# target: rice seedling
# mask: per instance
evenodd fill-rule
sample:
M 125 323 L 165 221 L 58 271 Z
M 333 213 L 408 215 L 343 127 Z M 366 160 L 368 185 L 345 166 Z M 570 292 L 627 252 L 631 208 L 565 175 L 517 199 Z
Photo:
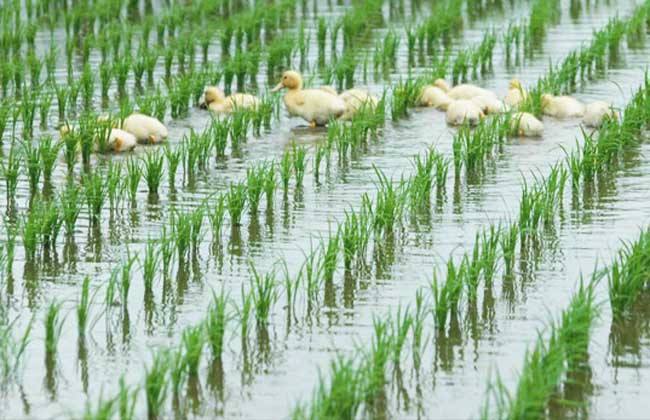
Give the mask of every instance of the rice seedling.
M 30 140 L 25 140 L 22 144 L 22 153 L 24 161 L 24 165 L 26 169 L 29 180 L 30 191 L 33 195 L 37 191 L 42 171 L 42 167 L 40 157 L 39 148 L 34 145 Z
M 392 346 L 392 361 L 395 366 L 399 366 L 403 349 L 407 339 L 408 334 L 412 327 L 414 320 L 407 306 L 403 312 L 401 307 L 399 305 L 393 328 L 393 334 L 394 334 Z
M 86 401 L 85 410 L 83 417 L 84 420 L 108 420 L 113 418 L 116 409 L 116 405 L 117 401 L 116 398 L 104 400 L 100 393 L 96 407 L 93 407 L 90 401 Z
M 338 231 L 332 235 L 331 231 L 327 242 L 321 241 L 321 265 L 320 269 L 323 274 L 324 279 L 327 281 L 332 281 L 334 273 L 336 269 L 340 242 L 340 234 Z
M 152 420 L 160 418 L 163 413 L 165 401 L 167 397 L 168 383 L 166 378 L 170 368 L 170 355 L 166 352 L 160 351 L 154 354 L 153 359 L 150 366 L 145 368 L 146 370 L 144 388 L 146 397 L 148 418 Z
M 396 226 L 400 224 L 402 219 L 402 215 L 406 201 L 406 192 L 407 190 L 403 181 L 396 186 L 381 170 L 376 167 L 374 168 L 379 181 L 378 186 L 379 190 L 375 204 L 374 217 L 374 227 L 376 231 L 391 234 Z
M 448 317 L 450 313 L 456 313 L 458 309 L 458 304 L 462 295 L 463 287 L 463 278 L 465 274 L 466 266 L 464 262 L 457 265 L 450 259 L 447 264 L 447 274 L 444 284 L 439 283 L 437 274 L 434 271 L 431 289 L 434 300 L 434 308 L 433 313 L 436 326 L 439 330 L 444 330 Z
M 209 308 L 205 323 L 206 336 L 207 342 L 211 349 L 212 355 L 215 360 L 220 360 L 222 356 L 224 343 L 224 337 L 227 326 L 231 316 L 227 309 L 228 298 L 223 289 L 219 294 L 213 293 L 213 298 L 211 306 Z
M 117 397 L 118 405 L 118 412 L 120 420 L 130 420 L 135 418 L 135 408 L 136 408 L 138 389 L 131 390 L 126 384 L 123 376 L 121 376 L 119 382 L 119 392 Z
M 267 326 L 272 308 L 277 298 L 275 272 L 272 270 L 262 275 L 258 273 L 253 264 L 251 264 L 250 267 L 252 276 L 251 279 L 252 301 L 255 311 L 255 316 L 258 326 Z
M 252 215 L 257 214 L 261 197 L 264 187 L 267 172 L 265 163 L 254 167 L 246 169 L 246 186 L 248 207 Z
M 285 195 L 287 194 L 289 182 L 291 177 L 292 167 L 292 161 L 291 156 L 289 152 L 285 152 L 281 160 L 279 165 L 280 175 L 282 185 Z
M 49 114 L 53 99 L 53 96 L 51 92 L 40 94 L 39 109 L 40 125 L 41 129 L 47 129 L 48 125 Z M 0 138 L 4 129 L 2 122 L 1 107 L 0 109 L 0 129 L 3 131 L 0 131 Z
M 226 206 L 230 216 L 231 226 L 235 227 L 241 225 L 241 217 L 246 206 L 247 202 L 247 188 L 245 184 L 240 182 L 241 183 L 232 183 L 225 195 Z
M 413 106 L 417 103 L 422 87 L 422 82 L 418 80 L 408 79 L 404 82 L 399 82 L 393 89 L 391 101 L 391 115 L 393 120 L 395 121 L 408 116 L 408 108 Z
M 306 154 L 307 152 L 304 146 L 298 146 L 294 143 L 292 146 L 293 163 L 293 167 L 296 181 L 296 185 L 298 188 L 302 187 L 306 165 Z
M 77 220 L 81 210 L 80 201 L 80 189 L 75 184 L 71 183 L 66 186 L 66 187 L 61 194 L 59 199 L 66 236 L 70 237 L 74 235 L 75 227 Z
M 21 163 L 13 141 L 7 158 L 0 161 L 0 168 L 2 175 L 5 179 L 7 199 L 7 203 L 11 203 L 15 202 L 16 190 L 18 184 L 18 180 L 21 170 Z
M 239 320 L 241 328 L 241 337 L 244 344 L 248 339 L 248 330 L 250 322 L 250 315 L 252 310 L 253 300 L 253 293 L 245 293 L 243 284 L 242 283 L 240 292 L 241 298 L 241 307 L 237 308 Z
M 30 211 L 23 219 L 21 226 L 22 232 L 22 238 L 26 261 L 34 261 L 39 244 L 41 228 L 41 214 L 36 211 Z
M 15 325 L 16 321 L 8 322 L 6 315 L 3 311 L 1 314 L 2 320 L 0 323 L 0 385 L 5 393 L 6 389 L 11 382 L 20 383 L 19 373 L 19 369 L 24 358 L 25 350 L 28 344 L 33 324 L 33 316 L 30 320 L 21 337 L 14 337 Z
M 172 235 L 175 239 L 175 241 L 179 264 L 185 261 L 188 254 L 191 243 L 192 229 L 192 224 L 190 214 L 179 211 L 180 210 L 173 209 L 170 222 Z
M 153 285 L 159 265 L 160 259 L 160 255 L 154 241 L 148 240 L 145 248 L 144 259 L 142 262 L 142 269 L 144 285 L 144 290 L 145 296 L 153 296 Z
M 202 238 L 202 233 L 203 221 L 205 214 L 205 208 L 203 204 L 189 214 L 191 227 L 190 238 L 192 249 L 196 251 L 200 242 Z
M 52 361 L 52 363 L 56 360 L 58 345 L 61 335 L 65 319 L 61 314 L 62 302 L 58 302 L 55 299 L 48 304 L 44 320 L 45 338 L 45 348 L 46 360 Z
M 41 240 L 43 247 L 46 251 L 56 250 L 56 244 L 63 222 L 60 207 L 55 203 L 51 201 L 47 201 L 47 202 L 39 204 L 40 230 Z
M 164 156 L 160 151 L 151 151 L 142 158 L 144 169 L 142 172 L 150 194 L 158 195 L 159 186 L 161 182 L 163 174 Z
M 128 300 L 131 283 L 131 274 L 132 268 L 136 260 L 136 256 L 131 256 L 127 250 L 127 255 L 121 266 L 116 274 L 117 276 L 119 273 L 119 289 L 122 305 L 124 309 L 128 307 Z
M 639 295 L 647 286 L 647 280 L 644 274 L 644 267 L 650 254 L 650 234 L 648 230 L 643 230 L 636 241 L 624 245 L 614 260 L 608 273 L 609 294 L 611 307 L 615 318 L 620 318 L 627 315 L 636 301 Z
M 51 136 L 45 136 L 40 139 L 38 149 L 42 166 L 43 177 L 45 182 L 49 183 L 52 177 L 52 173 L 58 157 L 59 152 L 64 144 L 59 142 L 55 142 Z
M 270 164 L 266 165 L 266 170 L 264 175 L 263 186 L 264 191 L 266 198 L 267 210 L 272 209 L 273 205 L 274 196 L 277 185 L 276 173 L 275 168 L 275 162 L 271 162 Z
M 135 203 L 138 189 L 140 181 L 142 177 L 142 169 L 138 161 L 132 158 L 127 161 L 126 169 L 127 167 L 125 182 L 126 186 L 126 190 L 128 191 L 131 203 Z
M 82 184 L 90 218 L 94 223 L 98 223 L 100 219 L 102 210 L 106 197 L 107 190 L 105 182 L 102 175 L 99 172 L 95 171 L 85 175 L 82 179 Z
M 79 301 L 77 305 L 77 311 L 78 331 L 79 337 L 85 337 L 89 315 L 90 307 L 91 302 L 89 294 L 90 282 L 90 278 L 86 276 L 83 281 Z

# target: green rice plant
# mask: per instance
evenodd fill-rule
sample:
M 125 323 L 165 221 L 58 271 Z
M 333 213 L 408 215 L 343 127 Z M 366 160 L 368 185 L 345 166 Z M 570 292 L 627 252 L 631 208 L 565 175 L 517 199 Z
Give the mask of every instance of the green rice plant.
M 352 358 L 338 355 L 329 365 L 329 381 L 327 382 L 319 374 L 319 382 L 309 407 L 298 406 L 292 411 L 291 418 L 296 420 L 303 419 L 334 418 L 345 419 L 355 419 L 363 403 L 363 390 L 365 386 L 365 379 L 360 368 Z
M 386 376 L 386 368 L 390 358 L 394 344 L 394 337 L 390 329 L 388 321 L 375 318 L 373 320 L 374 334 L 371 347 L 365 363 L 368 364 L 363 368 L 365 382 L 363 390 L 364 396 L 366 403 L 372 405 L 384 394 L 384 389 L 387 383 Z
M 25 351 L 30 340 L 29 340 L 33 324 L 34 316 L 30 320 L 23 333 L 18 340 L 14 337 L 15 325 L 16 321 L 9 322 L 5 319 L 0 322 L 0 383 L 5 391 L 7 385 L 13 382 L 19 383 L 18 372 L 24 358 Z M 5 318 L 6 314 L 3 313 L 1 317 Z
M 144 290 L 145 296 L 153 296 L 153 285 L 160 262 L 160 255 L 154 241 L 148 240 L 145 248 L 144 259 L 142 262 L 142 269 L 144 285 Z
M 122 198 L 123 187 L 122 180 L 122 173 L 123 165 L 111 161 L 108 166 L 106 173 L 106 177 L 107 193 L 109 200 L 109 204 L 111 211 L 116 209 L 119 199 Z
M 314 177 L 317 183 L 319 182 L 320 172 L 320 168 L 322 159 L 329 154 L 329 149 L 325 146 L 317 145 L 315 152 L 313 168 Z
M 65 319 L 61 314 L 62 303 L 52 300 L 47 307 L 44 320 L 45 338 L 45 352 L 47 360 L 55 361 L 57 355 L 58 345 L 61 335 Z
M 120 420 L 131 420 L 135 419 L 135 409 L 137 401 L 138 389 L 132 390 L 126 385 L 123 374 L 119 381 L 119 390 L 117 398 L 118 404 L 118 412 Z
M 415 156 L 412 163 L 415 169 L 415 174 L 411 177 L 408 188 L 408 193 L 410 197 L 410 205 L 413 210 L 424 209 L 429 207 L 431 194 L 434 184 L 434 172 L 436 153 L 432 148 L 421 157 L 418 155 Z
M 126 190 L 128 191 L 131 203 L 135 203 L 139 184 L 143 174 L 142 168 L 137 160 L 130 158 L 127 162 L 126 169 L 127 167 L 125 182 L 126 186 Z
M 414 319 L 410 312 L 408 307 L 406 307 L 403 312 L 401 306 L 398 306 L 396 317 L 394 322 L 393 331 L 394 336 L 392 346 L 392 361 L 395 366 L 399 366 L 403 349 L 407 339 L 408 334 L 412 327 Z
M 108 99 L 108 93 L 110 89 L 111 83 L 114 76 L 113 70 L 113 66 L 107 62 L 102 62 L 99 67 L 100 90 L 102 99 L 105 103 Z
M 173 257 L 176 250 L 176 244 L 174 238 L 168 234 L 167 230 L 164 226 L 161 235 L 159 239 L 159 251 L 161 259 L 163 276 L 166 278 L 170 275 L 170 270 Z
M 209 308 L 205 322 L 206 338 L 211 350 L 212 354 L 214 360 L 221 360 L 224 344 L 224 337 L 227 326 L 231 316 L 227 308 L 228 298 L 223 289 L 219 294 L 213 293 L 213 298 L 212 303 Z
M 374 212 L 374 227 L 376 231 L 391 234 L 396 226 L 401 224 L 403 210 L 406 203 L 406 185 L 402 180 L 397 186 L 378 168 L 374 167 L 376 173 L 379 181 L 378 186 L 379 190 L 377 196 Z
M 90 279 L 87 275 L 83 281 L 79 300 L 76 311 L 77 313 L 78 329 L 78 333 L 79 337 L 85 337 L 88 322 L 90 307 L 91 302 L 89 292 L 90 283 Z
M 266 326 L 268 323 L 271 310 L 274 304 L 277 300 L 276 282 L 274 269 L 263 275 L 259 274 L 252 263 L 250 266 L 252 274 L 251 280 L 252 300 L 254 305 L 256 322 L 258 326 Z
M 170 355 L 166 352 L 160 351 L 154 354 L 152 364 L 144 369 L 146 369 L 144 388 L 146 397 L 148 418 L 152 420 L 160 418 L 163 411 L 168 389 L 167 374 L 170 369 Z
M 423 81 L 418 80 L 408 79 L 404 82 L 400 81 L 393 89 L 391 101 L 391 114 L 393 121 L 395 121 L 408 116 L 408 108 L 415 106 L 422 90 Z
M 186 261 L 191 243 L 192 229 L 192 223 L 190 214 L 174 209 L 172 209 L 170 224 L 172 234 L 175 240 L 179 263 Z
M 131 274 L 132 268 L 136 260 L 136 256 L 131 256 L 127 249 L 127 253 L 126 257 L 118 271 L 115 272 L 117 277 L 119 274 L 119 291 L 123 308 L 128 308 L 128 303 L 129 294 L 131 283 Z
M 100 219 L 103 206 L 106 198 L 107 190 L 106 183 L 103 178 L 102 174 L 97 171 L 84 175 L 82 179 L 82 184 L 90 218 L 94 223 L 98 223 Z
M 16 190 L 18 184 L 18 180 L 21 170 L 21 162 L 13 143 L 13 141 L 7 157 L 8 158 L 0 160 L 0 170 L 5 180 L 7 199 L 7 203 L 11 203 L 15 202 Z
M 92 70 L 90 64 L 86 63 L 83 68 L 82 74 L 80 80 L 79 80 L 82 92 L 82 99 L 85 109 L 90 109 L 92 106 L 92 102 L 95 84 L 95 78 Z
M 293 167 L 296 180 L 296 185 L 298 188 L 302 187 L 305 172 L 306 164 L 306 154 L 307 152 L 305 146 L 298 146 L 294 143 L 292 146 L 293 163 Z
M 51 92 L 47 92 L 40 95 L 39 107 L 40 125 L 41 129 L 47 129 L 48 125 L 49 114 L 53 99 L 53 96 Z M 3 131 L 0 131 L 0 138 L 4 129 L 2 125 L 2 112 L 0 107 L 0 129 Z
M 645 265 L 650 257 L 650 231 L 643 230 L 636 241 L 624 245 L 614 260 L 608 273 L 609 294 L 610 302 L 615 319 L 619 319 L 629 314 L 640 293 L 649 285 L 645 273 Z
M 93 407 L 89 400 L 85 405 L 85 411 L 83 416 L 83 420 L 109 420 L 113 418 L 116 408 L 117 399 L 116 398 L 104 400 L 100 393 L 96 407 Z
M 231 129 L 231 125 L 230 120 L 222 119 L 214 119 L 212 123 L 210 128 L 213 141 L 213 146 L 215 149 L 217 159 L 225 157 L 225 150 L 226 150 L 229 133 Z
M 202 232 L 203 222 L 205 214 L 205 208 L 204 204 L 195 209 L 195 210 L 188 215 L 190 216 L 191 230 L 190 241 L 193 249 L 196 250 L 202 238 Z
M 463 287 L 463 280 L 466 270 L 466 264 L 463 262 L 457 266 L 450 258 L 447 264 L 447 275 L 444 284 L 440 284 L 436 273 L 434 271 L 431 289 L 434 300 L 434 308 L 433 313 L 436 326 L 439 330 L 444 330 L 449 314 L 457 312 L 458 308 L 458 304 L 462 295 Z
M 42 222 L 40 211 L 30 211 L 23 219 L 21 226 L 22 230 L 22 238 L 26 261 L 34 261 L 38 247 L 40 243 L 40 237 Z
M 164 149 L 164 155 L 166 159 L 167 165 L 167 170 L 168 182 L 170 190 L 175 190 L 175 185 L 176 175 L 178 167 L 181 161 L 181 150 L 177 148 L 178 149 L 172 149 L 172 147 L 167 144 Z
M 241 308 L 237 308 L 238 312 L 238 316 L 241 328 L 241 334 L 242 342 L 248 341 L 248 330 L 250 322 L 250 315 L 252 310 L 253 302 L 253 293 L 245 293 L 243 283 L 241 286 Z
M 189 376 L 192 378 L 198 377 L 198 371 L 203 350 L 206 340 L 204 325 L 196 325 L 198 326 L 186 328 L 183 332 L 182 340 L 185 351 L 184 354 L 185 362 Z
M 164 156 L 160 151 L 150 151 L 142 158 L 144 169 L 142 171 L 149 190 L 149 194 L 158 194 L 158 190 L 163 176 Z
M 68 87 L 54 83 L 53 85 L 54 87 L 57 99 L 57 104 L 59 117 L 59 121 L 61 122 L 65 121 L 66 107 L 68 102 L 68 98 L 70 93 Z
M 73 183 L 69 183 L 60 195 L 59 199 L 63 222 L 66 234 L 66 236 L 71 237 L 74 235 L 75 226 L 81 210 L 80 199 L 80 189 Z
M 180 404 L 180 395 L 182 387 L 185 383 L 187 378 L 187 364 L 182 349 L 178 349 L 170 351 L 168 356 L 170 365 L 169 370 L 169 374 L 171 382 L 171 391 L 173 399 L 173 406 L 178 407 Z
M 358 214 L 352 210 L 345 212 L 345 219 L 341 229 L 341 240 L 343 247 L 343 251 L 344 263 L 346 270 L 350 269 L 354 258 L 357 257 L 360 262 L 364 260 L 372 229 L 372 221 L 367 212 L 363 208 Z
M 423 289 L 418 289 L 416 293 L 416 305 L 413 317 L 412 328 L 412 347 L 413 363 L 416 373 L 420 370 L 422 359 L 422 353 L 426 344 L 426 339 L 423 335 L 424 329 L 424 321 L 428 311 L 425 309 Z
M 3 136 L 8 125 L 11 114 L 11 106 L 8 101 L 0 101 L 0 145 L 3 144 Z
M 45 182 L 49 183 L 51 180 L 53 169 L 58 157 L 59 152 L 63 146 L 63 144 L 59 142 L 55 142 L 51 136 L 45 136 L 40 139 L 38 149 L 42 166 L 43 177 Z
M 113 68 L 112 72 L 115 78 L 118 93 L 119 97 L 126 97 L 126 85 L 128 78 L 129 73 L 131 66 L 132 58 L 128 55 L 124 55 L 120 60 L 113 62 Z
M 247 198 L 248 206 L 250 211 L 253 215 L 257 214 L 262 194 L 263 193 L 267 170 L 265 164 L 261 164 L 256 167 L 247 168 L 246 173 L 246 189 L 248 197 Z
M 330 231 L 329 239 L 325 242 L 321 240 L 321 265 L 320 269 L 323 274 L 324 279 L 327 281 L 332 281 L 334 273 L 336 269 L 340 243 L 340 234 L 337 230 L 333 235 Z
M 504 262 L 505 274 L 508 275 L 512 275 L 514 264 L 517 241 L 519 236 L 519 225 L 513 223 L 509 227 L 504 230 L 500 236 L 500 244 Z
M 290 153 L 288 151 L 284 153 L 279 165 L 280 175 L 282 185 L 285 195 L 287 194 L 289 182 L 291 177 L 292 167 L 292 161 Z
M 226 205 L 230 216 L 231 224 L 233 227 L 241 225 L 241 217 L 246 206 L 247 202 L 247 188 L 245 184 L 241 182 L 237 183 L 232 183 L 225 195 Z
M 248 128 L 251 121 L 251 111 L 244 109 L 240 109 L 232 113 L 231 118 L 230 128 L 231 148 L 236 151 L 239 150 L 239 145 L 246 142 Z
M 43 167 L 42 169 L 40 158 L 39 148 L 34 145 L 29 139 L 22 142 L 22 153 L 25 166 L 29 180 L 30 191 L 33 195 L 37 190 Z
M 264 191 L 266 198 L 267 210 L 272 209 L 273 205 L 275 191 L 277 187 L 277 181 L 275 167 L 275 162 L 271 162 L 270 164 L 266 165 L 266 170 L 264 175 L 263 186 Z
M 221 235 L 224 222 L 224 218 L 226 210 L 226 198 L 224 194 L 220 194 L 212 204 L 211 202 L 211 209 L 208 213 L 208 217 L 211 225 L 212 231 L 212 238 L 215 243 L 219 243 L 221 239 Z
M 45 250 L 56 250 L 56 245 L 59 233 L 63 224 L 62 212 L 59 206 L 55 203 L 51 201 L 38 204 L 38 210 L 34 209 L 40 213 L 40 229 L 41 241 Z

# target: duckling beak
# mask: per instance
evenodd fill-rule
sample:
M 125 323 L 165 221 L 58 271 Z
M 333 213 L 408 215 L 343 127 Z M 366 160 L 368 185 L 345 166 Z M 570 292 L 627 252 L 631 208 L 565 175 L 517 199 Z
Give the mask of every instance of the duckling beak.
M 200 109 L 207 109 L 208 107 L 206 102 L 204 101 L 200 103 L 199 106 Z
M 272 88 L 270 92 L 276 92 L 280 90 L 284 87 L 282 82 L 278 83 L 273 89 Z

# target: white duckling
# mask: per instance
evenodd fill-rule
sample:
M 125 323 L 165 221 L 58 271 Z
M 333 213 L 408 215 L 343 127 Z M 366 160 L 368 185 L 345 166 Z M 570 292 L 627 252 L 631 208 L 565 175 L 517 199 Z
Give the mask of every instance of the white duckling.
M 494 93 L 486 89 L 470 84 L 461 84 L 453 87 L 450 87 L 444 79 L 437 79 L 434 83 L 434 85 L 444 91 L 451 99 L 455 100 L 464 99 L 469 100 L 476 96 L 497 97 Z
M 521 83 L 518 79 L 512 79 L 509 83 L 509 87 L 508 92 L 504 99 L 505 104 L 511 107 L 516 107 L 528 98 L 528 93 L 523 87 Z
M 601 126 L 604 120 L 609 119 L 616 119 L 616 114 L 612 108 L 610 103 L 603 101 L 595 101 L 586 105 L 585 110 L 584 116 L 582 122 L 588 127 L 592 127 L 597 128 Z
M 477 125 L 481 119 L 485 116 L 480 107 L 474 102 L 470 100 L 460 100 L 456 100 L 450 103 L 446 112 L 446 120 L 449 125 L 461 125 L 465 123 L 469 123 L 469 125 Z
M 360 110 L 364 107 L 368 107 L 374 110 L 378 103 L 378 98 L 364 90 L 358 89 L 350 89 L 341 93 L 339 96 L 345 103 L 345 112 L 338 118 L 344 120 L 349 120 Z
M 497 98 L 493 96 L 475 96 L 470 100 L 477 104 L 484 114 L 489 115 L 502 113 L 507 112 L 508 108 L 502 101 Z
M 543 135 L 544 127 L 543 123 L 532 114 L 525 112 L 517 112 L 512 115 L 510 121 L 510 127 L 513 132 L 522 137 L 538 137 Z
M 445 111 L 451 102 L 453 101 L 447 94 L 444 90 L 436 86 L 430 85 L 426 85 L 422 90 L 421 94 L 419 98 L 419 106 L 433 107 L 437 109 Z
M 294 71 L 285 71 L 279 84 L 272 89 L 271 92 L 276 92 L 284 88 L 289 89 L 283 99 L 288 112 L 291 116 L 298 116 L 308 121 L 311 127 L 326 125 L 329 120 L 333 118 L 339 118 L 345 113 L 346 109 L 345 102 L 338 96 L 330 93 L 322 89 L 302 89 L 303 83 L 301 75 Z
M 235 93 L 227 97 L 222 90 L 214 86 L 209 86 L 205 89 L 204 96 L 204 101 L 200 106 L 203 108 L 207 108 L 211 111 L 217 114 L 227 114 L 231 113 L 237 109 L 254 109 L 258 107 L 261 101 L 254 95 L 242 93 Z
M 542 112 L 547 115 L 557 118 L 563 118 L 582 117 L 585 112 L 585 106 L 580 102 L 574 98 L 569 96 L 556 96 L 549 94 L 545 94 L 541 96 L 542 108 Z
M 124 131 L 128 132 L 135 136 L 135 137 L 139 143 L 147 143 L 154 144 L 162 142 L 168 137 L 168 131 L 164 124 L 157 119 L 153 117 L 138 113 L 134 113 L 125 118 L 121 127 Z

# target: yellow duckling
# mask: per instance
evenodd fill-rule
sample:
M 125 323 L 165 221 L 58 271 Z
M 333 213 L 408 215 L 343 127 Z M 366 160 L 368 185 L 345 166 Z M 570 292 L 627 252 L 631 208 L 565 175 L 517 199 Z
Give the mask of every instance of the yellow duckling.
M 497 98 L 493 96 L 475 96 L 470 100 L 477 104 L 484 114 L 489 115 L 502 113 L 507 112 L 508 108 L 502 101 Z
M 124 119 L 121 128 L 125 131 L 134 135 L 139 143 L 146 143 L 155 144 L 164 141 L 168 136 L 168 131 L 164 124 L 157 119 L 153 117 L 138 113 L 133 113 Z
M 549 94 L 545 94 L 541 96 L 542 108 L 542 112 L 547 115 L 557 118 L 563 118 L 582 117 L 585 112 L 585 108 L 583 104 L 574 98 L 567 96 L 556 96 Z
M 345 103 L 345 112 L 338 119 L 345 120 L 350 120 L 364 106 L 374 110 L 378 103 L 378 100 L 375 96 L 364 90 L 358 89 L 350 89 L 341 93 L 339 96 Z
M 455 86 L 452 88 L 448 85 L 446 81 L 442 79 L 437 79 L 434 83 L 434 85 L 444 91 L 451 99 L 456 100 L 462 99 L 469 100 L 476 96 L 497 97 L 494 93 L 486 89 L 470 84 L 462 84 Z
M 204 96 L 204 101 L 200 106 L 203 108 L 207 108 L 211 111 L 217 114 L 228 114 L 237 109 L 254 109 L 258 107 L 261 101 L 254 95 L 242 93 L 235 93 L 227 97 L 222 90 L 214 86 L 209 86 L 205 89 Z
M 544 127 L 543 123 L 532 114 L 525 112 L 517 112 L 512 114 L 510 122 L 510 129 L 519 136 L 526 137 L 538 137 L 543 135 Z
M 346 109 L 345 102 L 338 96 L 330 93 L 322 89 L 302 89 L 303 83 L 301 75 L 294 71 L 285 71 L 279 84 L 270 91 L 276 92 L 284 88 L 289 89 L 283 99 L 288 112 L 293 116 L 298 116 L 308 121 L 311 127 L 326 125 L 329 120 L 333 118 L 339 118 L 345 113 Z
M 449 104 L 453 101 L 447 94 L 444 90 L 436 86 L 430 85 L 426 85 L 422 90 L 421 94 L 419 98 L 419 106 L 433 107 L 439 110 L 446 111 Z
M 479 106 L 474 102 L 470 100 L 456 100 L 450 103 L 446 112 L 446 122 L 451 125 L 460 125 L 467 123 L 472 126 L 477 125 L 479 122 L 485 115 Z
M 512 79 L 509 83 L 509 87 L 508 92 L 504 99 L 505 104 L 511 107 L 515 107 L 525 101 L 528 96 L 528 92 L 524 89 L 521 83 L 518 79 Z
M 616 114 L 612 108 L 611 104 L 607 102 L 603 101 L 595 101 L 586 105 L 585 110 L 584 116 L 582 122 L 588 127 L 592 127 L 597 128 L 601 126 L 603 122 L 607 119 L 616 119 Z

